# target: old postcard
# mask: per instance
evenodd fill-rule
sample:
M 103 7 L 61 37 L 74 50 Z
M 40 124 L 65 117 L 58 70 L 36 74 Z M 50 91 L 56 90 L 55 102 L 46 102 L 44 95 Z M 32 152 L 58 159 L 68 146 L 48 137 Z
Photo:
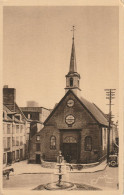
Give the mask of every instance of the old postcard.
M 1 121 L 2 125 L 1 134 L 1 190 L 2 194 L 53 194 L 63 193 L 79 194 L 83 193 L 88 194 L 122 194 L 123 190 L 123 116 L 123 75 L 122 58 L 123 26 L 122 22 L 124 1 L 100 1 L 77 1 L 57 2 L 53 1 L 49 2 L 43 1 L 23 1 L 3 1 L 1 6 L 2 30 L 1 34 L 2 48 L 2 86 Z

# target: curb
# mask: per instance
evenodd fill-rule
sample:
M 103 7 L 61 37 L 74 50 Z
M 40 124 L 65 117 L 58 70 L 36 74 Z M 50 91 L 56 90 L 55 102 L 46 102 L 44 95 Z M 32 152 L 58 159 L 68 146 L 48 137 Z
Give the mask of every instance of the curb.
M 101 171 L 104 171 L 108 165 L 106 164 L 104 168 L 99 170 L 91 171 L 93 172 L 89 171 L 90 172 L 84 171 L 67 171 L 67 173 L 93 173 Z M 16 175 L 29 174 L 54 174 L 54 172 L 35 172 L 33 173 L 20 173 Z

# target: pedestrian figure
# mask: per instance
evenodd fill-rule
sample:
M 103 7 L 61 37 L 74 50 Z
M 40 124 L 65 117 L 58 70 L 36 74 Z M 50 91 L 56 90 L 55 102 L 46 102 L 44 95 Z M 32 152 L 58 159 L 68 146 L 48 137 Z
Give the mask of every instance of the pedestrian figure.
M 73 171 L 73 167 L 74 166 L 70 165 L 70 171 Z

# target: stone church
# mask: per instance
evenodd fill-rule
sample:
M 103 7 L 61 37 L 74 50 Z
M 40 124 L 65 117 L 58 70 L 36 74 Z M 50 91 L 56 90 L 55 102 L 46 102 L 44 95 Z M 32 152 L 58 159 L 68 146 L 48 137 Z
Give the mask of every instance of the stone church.
M 71 54 L 69 71 L 66 77 L 66 81 L 65 94 L 60 101 L 54 108 L 46 120 L 45 120 L 43 129 L 32 137 L 30 141 L 30 147 L 29 162 L 36 163 L 40 163 L 41 158 L 47 161 L 56 161 L 59 151 L 61 150 L 65 160 L 72 163 L 90 163 L 97 162 L 106 156 L 107 148 L 107 140 L 108 122 L 106 117 L 104 113 L 93 103 L 91 103 L 82 97 L 80 95 L 80 75 L 77 71 L 76 62 L 75 48 L 74 39 L 73 35 L 72 42 L 72 47 Z

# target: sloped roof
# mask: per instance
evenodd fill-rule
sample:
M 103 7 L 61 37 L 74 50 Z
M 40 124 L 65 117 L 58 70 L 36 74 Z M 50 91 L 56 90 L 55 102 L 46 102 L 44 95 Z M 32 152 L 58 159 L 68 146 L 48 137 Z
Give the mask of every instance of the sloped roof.
M 11 117 L 8 116 L 8 114 L 12 115 L 13 114 L 16 112 L 12 112 L 6 105 L 3 105 L 3 111 L 6 111 L 7 115 L 6 118 L 3 118 L 3 121 L 12 122 L 13 121 Z
M 9 114 L 15 114 L 15 112 L 13 112 L 5 105 L 3 105 L 3 111 L 6 111 L 8 115 Z
M 23 124 L 24 122 L 21 121 L 16 118 L 15 117 L 14 122 Z
M 76 98 L 80 101 L 80 102 L 87 110 L 98 123 L 105 126 L 108 126 L 108 122 L 103 112 L 94 104 L 86 100 L 85 98 L 81 97 L 80 98 L 76 96 L 76 94 L 71 90 L 69 90 L 65 95 L 56 106 L 55 106 L 53 110 L 44 122 L 44 126 L 46 123 L 55 111 L 66 96 L 70 93 L 72 93 L 75 97 Z
M 3 118 L 3 121 L 12 122 L 14 121 L 8 116 L 6 117 L 8 118 Z
M 16 112 L 22 115 L 23 116 L 23 120 L 24 118 L 27 122 L 28 120 L 24 114 L 21 109 L 17 104 L 17 102 L 16 104 L 15 102 Z
M 105 115 L 95 104 L 90 102 L 85 99 L 86 98 L 81 97 L 80 99 L 81 101 L 88 110 L 93 116 L 100 124 L 108 126 L 108 122 L 105 116 Z

